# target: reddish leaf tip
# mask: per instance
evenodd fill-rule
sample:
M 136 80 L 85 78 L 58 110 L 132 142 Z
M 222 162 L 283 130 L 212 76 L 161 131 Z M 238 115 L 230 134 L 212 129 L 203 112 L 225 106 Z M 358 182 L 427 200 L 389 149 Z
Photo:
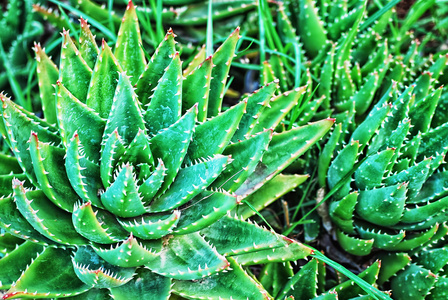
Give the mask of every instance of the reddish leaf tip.
M 84 26 L 88 26 L 87 20 L 82 17 L 80 17 L 80 20 L 79 20 L 81 24 L 82 29 Z

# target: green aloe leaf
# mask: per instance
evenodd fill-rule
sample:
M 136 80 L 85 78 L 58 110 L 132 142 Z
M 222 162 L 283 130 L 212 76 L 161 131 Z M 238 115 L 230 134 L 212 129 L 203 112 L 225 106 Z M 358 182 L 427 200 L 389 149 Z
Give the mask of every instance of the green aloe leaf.
M 175 53 L 175 43 L 174 38 L 175 36 L 172 30 L 168 30 L 167 34 L 162 42 L 157 48 L 149 63 L 147 64 L 136 85 L 136 93 L 142 105 L 146 105 L 149 103 L 151 95 L 155 92 L 152 90 L 156 87 L 158 82 L 163 75 L 166 69 L 171 62 L 173 57 Z
M 13 180 L 14 197 L 17 207 L 20 212 L 34 228 L 49 239 L 58 243 L 69 245 L 83 245 L 89 242 L 77 233 L 71 221 L 71 214 L 58 208 L 47 198 L 41 190 L 29 191 L 25 190 L 23 183 L 17 180 Z
M 228 74 L 230 68 L 230 64 L 233 59 L 237 42 L 239 38 L 239 33 L 240 29 L 238 27 L 216 51 L 212 57 L 213 64 L 216 66 L 212 70 L 212 79 L 210 85 L 210 89 L 208 103 L 207 117 L 212 117 L 217 115 L 221 111 L 222 101 L 224 96 L 224 92 Z
M 214 298 L 222 297 L 230 299 L 231 297 L 235 299 L 239 298 L 246 299 L 246 298 L 255 300 L 262 299 L 269 299 L 267 293 L 260 284 L 249 275 L 231 258 L 229 258 L 229 263 L 230 269 L 226 272 L 222 272 L 202 279 L 197 281 L 176 281 L 173 286 L 174 293 L 188 297 L 194 297 L 199 294 L 207 297 Z M 208 288 L 213 285 L 212 289 Z
M 8 253 L 9 254 L 0 260 L 0 266 L 2 271 L 0 277 L 0 287 L 4 289 L 9 289 L 12 285 L 21 275 L 28 267 L 31 263 L 37 256 L 39 253 L 43 252 L 44 248 L 42 245 L 37 244 L 27 241 L 15 249 Z
M 143 49 L 141 48 L 142 42 L 137 16 L 134 4 L 130 1 L 128 4 L 122 23 L 119 30 L 114 53 L 123 70 L 127 70 L 127 75 L 132 77 L 130 80 L 133 86 L 138 80 L 139 76 L 143 71 L 145 69 L 146 61 Z
M 85 19 L 84 20 L 81 16 L 80 21 L 81 29 L 79 39 L 79 51 L 89 67 L 93 70 L 95 63 L 100 52 L 96 43 L 95 38 L 90 30 L 90 26 Z
M 106 137 L 111 133 L 116 130 L 126 145 L 130 144 L 140 130 L 145 130 L 145 123 L 143 118 L 142 111 L 133 87 L 131 84 L 130 79 L 125 73 L 121 73 L 119 77 L 117 88 L 116 88 L 111 110 L 104 130 L 104 136 Z
M 83 103 L 86 103 L 87 94 L 92 74 L 92 71 L 83 58 L 70 37 L 69 32 L 64 30 L 63 35 L 63 44 L 61 54 L 61 62 L 59 68 L 59 81 L 62 81 L 69 92 L 77 99 Z
M 86 202 L 90 202 L 97 207 L 104 208 L 100 200 L 100 193 L 103 189 L 100 176 L 100 166 L 87 158 L 85 153 L 80 153 L 84 148 L 79 138 L 79 136 L 76 131 L 70 140 L 67 148 L 65 164 L 67 175 L 73 188 L 79 196 Z
M 155 250 L 151 249 L 151 245 L 138 240 L 132 236 L 132 233 L 129 238 L 118 244 L 111 247 L 105 247 L 101 245 L 93 245 L 92 247 L 95 252 L 102 258 L 109 263 L 115 266 L 128 268 L 141 266 L 153 260 L 158 258 Z
M 210 185 L 222 171 L 225 167 L 230 159 L 227 156 L 217 155 L 209 160 L 205 160 L 184 168 L 179 169 L 178 173 L 174 181 L 167 191 L 153 201 L 148 208 L 148 212 L 161 212 L 170 210 L 179 207 L 187 202 L 204 190 Z
M 142 199 L 138 192 L 138 185 L 134 167 L 128 163 L 126 163 L 118 168 L 113 182 L 109 188 L 101 195 L 101 201 L 105 208 L 112 213 L 120 217 L 134 217 L 143 214 L 147 211 L 143 204 Z
M 192 162 L 199 158 L 211 156 L 215 154 L 221 154 L 230 141 L 245 110 L 247 102 L 243 101 L 209 120 L 196 126 L 193 136 L 193 140 L 190 144 L 187 155 L 188 160 Z
M 50 59 L 46 54 L 44 49 L 40 45 L 35 43 L 33 48 L 35 52 L 36 56 L 37 64 L 37 71 L 39 83 L 40 91 L 40 96 L 42 100 L 42 108 L 46 121 L 51 124 L 56 124 L 57 120 L 55 99 L 54 94 L 54 89 L 53 84 L 55 84 L 59 77 L 59 71 L 57 67 Z
M 134 278 L 127 283 L 119 287 L 109 289 L 113 299 L 119 300 L 123 300 L 131 298 L 138 298 L 150 300 L 155 300 L 168 299 L 170 295 L 171 287 L 172 283 L 170 278 L 159 275 L 153 272 L 147 268 L 141 268 L 136 270 L 136 275 L 135 273 Z
M 150 98 L 150 102 L 146 108 L 144 118 L 149 136 L 154 135 L 161 130 L 166 128 L 175 123 L 181 117 L 182 91 L 182 71 L 180 57 L 179 53 L 175 53 L 171 62 L 155 88 Z
M 177 225 L 179 221 L 180 212 L 176 210 L 171 213 L 150 214 L 139 217 L 129 218 L 118 218 L 118 222 L 122 225 L 125 230 L 131 233 L 135 236 L 144 239 L 157 239 L 167 235 L 173 232 L 173 230 Z
M 198 107 L 198 121 L 202 122 L 206 121 L 207 115 L 208 104 L 208 100 L 210 89 L 210 83 L 212 78 L 212 74 L 213 64 L 211 57 L 209 57 L 200 64 L 192 71 L 188 73 L 182 85 L 182 106 L 183 112 L 187 110 L 197 103 Z
M 58 122 L 63 139 L 64 145 L 68 145 L 69 141 L 75 133 L 77 133 L 86 155 L 87 159 L 96 163 L 99 161 L 100 153 L 100 146 L 105 124 L 104 120 L 100 118 L 98 114 L 73 96 L 59 80 L 56 87 L 57 103 Z M 41 140 L 42 138 L 40 132 L 37 132 Z
M 32 226 L 18 210 L 13 197 L 5 197 L 0 199 L 0 211 L 1 215 L 0 220 L 0 227 L 7 232 L 22 239 L 31 241 L 35 243 L 47 245 L 53 245 L 55 242 L 41 234 Z M 19 228 L 21 229 L 14 229 Z
M 112 106 L 113 100 L 119 77 L 119 74 L 123 72 L 118 62 L 107 43 L 103 40 L 102 45 L 101 52 L 93 69 L 93 72 L 89 88 L 86 102 L 87 106 L 95 110 L 102 119 L 107 119 Z
M 150 140 L 152 152 L 155 158 L 160 159 L 164 162 L 165 168 L 167 169 L 165 179 L 161 187 L 158 192 L 159 195 L 166 191 L 168 187 L 172 184 L 176 175 L 180 168 L 185 156 L 193 134 L 193 130 L 197 113 L 196 107 L 193 107 L 180 119 L 175 123 L 166 129 L 160 132 Z
M 189 234 L 176 236 L 166 236 L 162 249 L 158 258 L 145 265 L 156 273 L 171 278 L 182 280 L 188 280 L 199 279 L 203 277 L 211 275 L 227 268 L 229 264 L 225 257 L 218 253 L 213 247 L 209 245 L 199 233 L 193 233 Z
M 4 296 L 4 299 L 8 299 L 20 297 L 58 297 L 62 294 L 69 296 L 80 294 L 92 288 L 79 280 L 74 271 L 71 261 L 70 252 L 60 248 L 46 248 L 24 272 L 19 279 Z
M 186 234 L 201 230 L 217 221 L 238 204 L 236 197 L 224 192 L 212 191 L 204 191 L 195 198 L 189 206 L 183 209 L 177 226 L 173 233 L 180 234 Z
M 124 285 L 132 279 L 136 268 L 124 268 L 113 265 L 105 261 L 99 256 L 95 252 L 91 247 L 79 247 L 72 258 L 72 264 L 70 264 L 71 271 L 75 273 L 82 282 L 90 287 L 101 288 L 112 288 Z
M 128 233 L 120 225 L 116 220 L 114 215 L 106 211 L 99 209 L 94 210 L 90 202 L 88 202 L 81 205 L 76 205 L 73 212 L 72 219 L 74 227 L 79 234 L 93 242 L 104 244 L 112 244 L 123 240 L 128 237 Z
M 40 142 L 36 133 L 32 132 L 30 139 L 30 152 L 35 174 L 38 182 L 41 189 L 50 200 L 59 207 L 69 212 L 73 212 L 73 207 L 78 198 L 77 195 L 70 185 L 64 166 L 64 159 L 65 153 L 63 149 L 53 146 L 49 144 Z

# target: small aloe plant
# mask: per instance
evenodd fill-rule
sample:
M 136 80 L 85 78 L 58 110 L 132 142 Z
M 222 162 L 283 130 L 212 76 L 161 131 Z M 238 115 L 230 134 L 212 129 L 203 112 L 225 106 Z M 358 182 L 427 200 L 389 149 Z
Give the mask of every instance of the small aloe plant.
M 25 110 L 2 94 L 0 131 L 15 156 L 0 155 L 0 225 L 1 231 L 0 288 L 8 290 L 2 299 L 22 297 L 88 299 L 96 297 L 104 299 L 128 299 L 132 297 L 147 299 L 167 299 L 173 294 L 188 298 L 272 299 L 255 277 L 247 273 L 243 266 L 300 259 L 312 253 L 311 248 L 236 216 L 239 204 L 246 203 L 252 207 L 260 205 L 260 200 L 252 196 L 263 187 L 283 183 L 291 189 L 303 182 L 308 176 L 278 174 L 323 136 L 335 121 L 327 119 L 279 133 L 273 131 L 298 100 L 306 88 L 299 88 L 276 96 L 277 82 L 264 86 L 232 107 L 222 107 L 227 76 L 239 36 L 237 28 L 214 54 L 204 60 L 195 59 L 183 72 L 179 55 L 175 49 L 174 33 L 170 30 L 150 60 L 146 63 L 134 4 L 129 1 L 113 52 L 105 40 L 99 49 L 86 22 L 82 19 L 79 47 L 64 30 L 59 68 L 48 58 L 39 44 L 35 45 L 40 92 L 43 104 L 44 120 Z M 270 192 L 262 200 L 267 202 L 279 195 L 275 189 L 265 189 Z
M 370 254 L 373 249 L 381 249 L 386 263 L 381 278 L 381 282 L 387 281 L 398 271 L 409 263 L 410 257 L 415 258 L 412 264 L 391 280 L 394 299 L 443 299 L 441 291 L 446 284 L 446 273 L 448 257 L 445 251 L 446 247 L 448 194 L 446 187 L 447 174 L 445 158 L 448 148 L 446 137 L 448 133 L 448 124 L 444 118 L 446 103 L 443 86 L 436 88 L 438 78 L 447 65 L 447 55 L 441 55 L 428 70 L 424 72 L 402 92 L 398 92 L 398 83 L 394 82 L 364 120 L 354 130 L 351 135 L 346 135 L 343 128 L 348 128 L 354 113 L 342 122 L 338 123 L 323 151 L 319 164 L 320 178 L 326 179 L 332 200 L 329 206 L 329 214 L 336 227 L 336 236 L 341 246 L 349 253 L 361 256 Z M 421 284 L 414 286 L 414 280 L 418 280 Z M 433 280 L 422 280 L 425 276 Z M 439 271 L 440 277 L 435 276 Z

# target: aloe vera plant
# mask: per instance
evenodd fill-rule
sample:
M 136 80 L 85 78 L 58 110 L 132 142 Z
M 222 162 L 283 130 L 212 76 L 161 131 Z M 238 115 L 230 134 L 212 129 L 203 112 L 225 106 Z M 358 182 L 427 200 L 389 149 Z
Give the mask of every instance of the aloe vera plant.
M 334 123 L 331 118 L 279 133 L 273 131 L 295 104 L 306 88 L 300 88 L 275 96 L 277 82 L 265 86 L 233 106 L 223 108 L 222 103 L 227 76 L 239 36 L 237 28 L 213 55 L 204 60 L 196 59 L 183 71 L 179 55 L 175 49 L 174 33 L 170 30 L 148 63 L 145 59 L 135 7 L 129 2 L 113 52 L 104 40 L 99 49 L 85 20 L 81 20 L 80 47 L 76 47 L 68 32 L 64 30 L 60 63 L 57 67 L 38 44 L 34 46 L 44 118 L 40 118 L 20 107 L 2 93 L 0 131 L 15 156 L 0 155 L 0 223 L 1 231 L 0 288 L 9 289 L 3 298 L 61 298 L 84 299 L 97 297 L 119 299 L 138 297 L 146 299 L 168 299 L 172 293 L 187 298 L 271 299 L 269 294 L 245 267 L 254 264 L 301 259 L 312 253 L 311 248 L 236 216 L 239 204 L 258 201 L 250 198 L 262 187 L 283 183 L 292 189 L 304 181 L 308 176 L 278 174 L 324 135 Z M 262 201 L 268 201 L 278 195 L 273 189 Z

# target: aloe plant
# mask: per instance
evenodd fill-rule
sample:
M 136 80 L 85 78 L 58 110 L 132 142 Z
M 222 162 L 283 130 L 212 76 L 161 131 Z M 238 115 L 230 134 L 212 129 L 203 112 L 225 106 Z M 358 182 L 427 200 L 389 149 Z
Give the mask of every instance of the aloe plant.
M 354 117 L 354 113 L 336 126 L 324 150 L 320 162 L 320 178 L 326 178 L 332 200 L 329 206 L 329 213 L 333 222 L 336 226 L 336 236 L 341 246 L 349 253 L 362 256 L 370 254 L 373 249 L 380 249 L 386 252 L 398 253 L 403 252 L 392 268 L 387 266 L 383 276 L 389 278 L 394 274 L 391 270 L 400 265 L 404 267 L 409 261 L 404 258 L 415 257 L 418 265 L 413 264 L 393 278 L 392 284 L 393 296 L 397 299 L 443 299 L 433 286 L 437 282 L 435 274 L 432 281 L 423 287 L 410 285 L 405 288 L 404 282 L 416 279 L 426 267 L 426 274 L 441 272 L 439 285 L 444 286 L 443 270 L 447 267 L 448 257 L 443 251 L 446 230 L 448 200 L 446 186 L 445 156 L 448 150 L 446 138 L 448 125 L 446 121 L 445 102 L 446 93 L 442 86 L 435 88 L 437 81 L 447 62 L 447 56 L 441 56 L 406 89 L 399 92 L 399 83 L 394 82 L 380 100 L 369 113 L 365 120 L 356 127 L 350 135 L 345 135 L 343 130 Z M 435 269 L 429 266 L 435 263 L 439 267 Z M 437 257 L 429 253 L 438 252 Z
M 196 59 L 183 71 L 179 55 L 175 49 L 174 32 L 169 31 L 148 63 L 145 58 L 134 4 L 129 2 L 113 52 L 104 39 L 99 49 L 86 21 L 81 20 L 80 47 L 76 47 L 66 30 L 64 31 L 59 67 L 49 59 L 39 44 L 35 44 L 38 77 L 44 115 L 42 119 L 27 111 L 2 94 L 0 131 L 15 156 L 2 155 L 0 162 L 0 223 L 1 231 L 0 288 L 8 290 L 3 299 L 23 297 L 84 299 L 94 297 L 121 299 L 140 297 L 147 299 L 167 299 L 173 293 L 187 298 L 208 297 L 263 299 L 272 298 L 245 266 L 268 262 L 296 260 L 312 254 L 311 248 L 236 216 L 234 211 L 243 203 L 253 206 L 251 196 L 262 187 L 283 182 L 291 189 L 303 182 L 308 176 L 278 174 L 330 130 L 334 120 L 327 119 L 279 133 L 273 131 L 298 100 L 305 88 L 300 88 L 275 96 L 278 85 L 274 82 L 249 95 L 232 107 L 223 107 L 222 103 L 227 76 L 239 36 L 237 28 L 213 55 L 204 60 Z M 265 201 L 277 197 L 273 189 Z

